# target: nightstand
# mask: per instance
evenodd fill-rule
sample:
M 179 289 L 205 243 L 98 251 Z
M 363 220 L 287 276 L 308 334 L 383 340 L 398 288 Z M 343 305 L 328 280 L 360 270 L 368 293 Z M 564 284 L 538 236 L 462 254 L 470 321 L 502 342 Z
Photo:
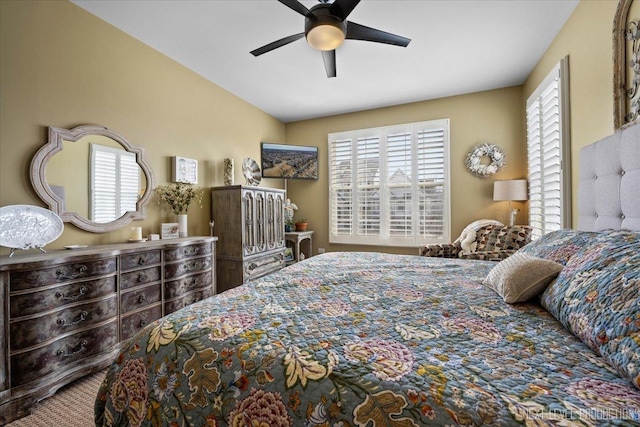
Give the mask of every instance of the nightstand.
M 308 254 L 304 257 L 309 257 L 313 255 L 312 242 L 312 236 L 315 231 L 305 231 L 301 232 L 285 232 L 285 240 L 289 241 L 294 243 L 295 246 L 294 255 L 295 262 L 300 261 L 300 243 L 305 240 L 308 240 Z

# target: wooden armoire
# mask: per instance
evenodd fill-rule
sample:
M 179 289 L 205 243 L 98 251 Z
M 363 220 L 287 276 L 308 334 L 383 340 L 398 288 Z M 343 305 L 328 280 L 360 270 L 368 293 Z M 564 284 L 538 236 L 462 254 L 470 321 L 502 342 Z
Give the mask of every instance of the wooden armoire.
M 285 190 L 238 185 L 232 186 L 214 187 L 212 191 L 212 218 L 215 223 L 215 233 L 218 238 L 217 247 L 217 291 L 222 292 L 285 267 L 284 204 Z

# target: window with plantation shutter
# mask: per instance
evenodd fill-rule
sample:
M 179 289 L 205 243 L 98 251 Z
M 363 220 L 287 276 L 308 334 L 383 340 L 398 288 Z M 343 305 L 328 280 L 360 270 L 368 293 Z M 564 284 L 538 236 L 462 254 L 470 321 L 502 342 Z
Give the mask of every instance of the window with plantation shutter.
M 91 158 L 90 217 L 92 221 L 100 223 L 111 222 L 121 217 L 128 211 L 136 211 L 136 205 L 138 200 L 140 184 L 140 176 L 135 154 L 114 148 L 91 143 L 90 154 Z
M 450 237 L 449 202 L 449 120 L 433 121 L 331 134 L 328 139 L 329 147 L 330 243 L 367 244 L 397 246 L 414 246 L 424 243 L 448 242 Z
M 571 212 L 569 143 L 568 108 L 568 78 L 567 61 L 566 57 L 557 65 L 528 99 L 526 108 L 528 165 L 529 173 L 529 224 L 534 227 L 533 234 L 534 239 L 552 231 L 571 226 Z

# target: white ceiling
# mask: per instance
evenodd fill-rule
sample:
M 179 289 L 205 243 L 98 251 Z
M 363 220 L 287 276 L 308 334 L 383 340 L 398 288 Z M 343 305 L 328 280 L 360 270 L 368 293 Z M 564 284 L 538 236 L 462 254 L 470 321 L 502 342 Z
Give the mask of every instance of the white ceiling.
M 250 51 L 283 37 L 304 31 L 304 17 L 275 0 L 71 0 L 76 4 L 280 120 L 286 122 L 476 92 L 522 84 L 577 5 L 578 0 L 363 0 L 349 16 L 348 20 L 410 38 L 413 42 L 406 48 L 348 39 L 337 51 L 337 78 L 326 78 L 321 54 L 302 39 L 258 57 L 252 57 Z M 300 0 L 308 9 L 316 4 L 316 0 Z

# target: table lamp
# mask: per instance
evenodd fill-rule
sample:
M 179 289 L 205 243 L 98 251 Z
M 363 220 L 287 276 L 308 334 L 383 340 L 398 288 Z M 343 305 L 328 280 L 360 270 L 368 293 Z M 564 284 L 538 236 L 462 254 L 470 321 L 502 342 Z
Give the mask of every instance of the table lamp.
M 516 215 L 519 210 L 511 208 L 511 201 L 523 201 L 528 200 L 527 191 L 527 180 L 523 179 L 519 180 L 494 181 L 493 201 L 508 201 L 509 203 L 510 220 L 509 225 L 511 226 L 515 225 L 515 219 Z

